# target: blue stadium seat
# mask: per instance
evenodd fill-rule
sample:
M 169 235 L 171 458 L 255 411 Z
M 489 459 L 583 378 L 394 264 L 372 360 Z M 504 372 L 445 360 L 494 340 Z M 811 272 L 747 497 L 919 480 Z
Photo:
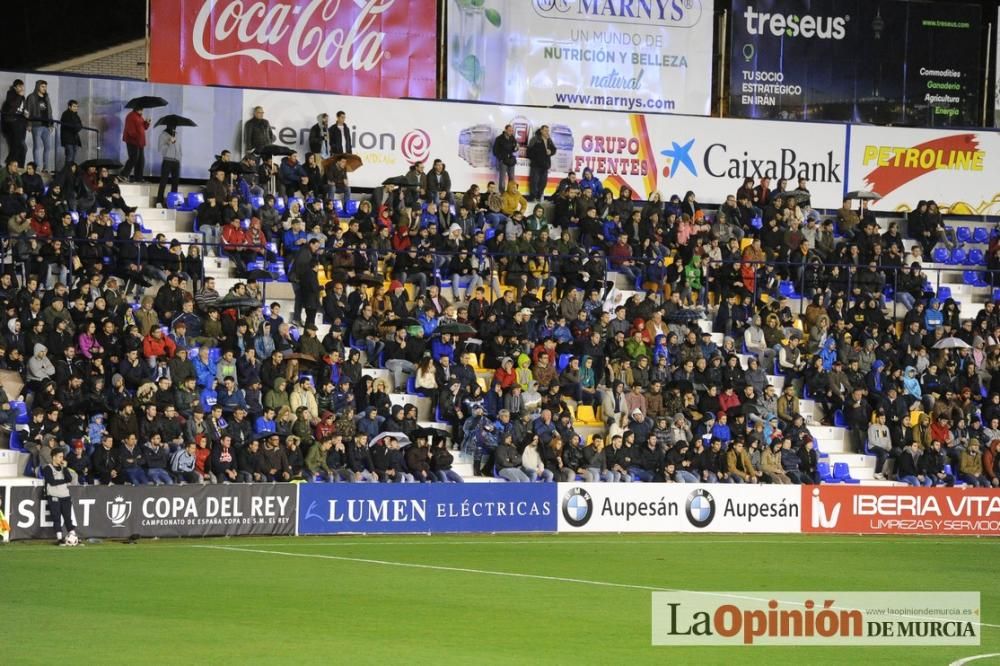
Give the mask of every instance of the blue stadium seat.
M 276 197 L 274 205 L 276 211 L 283 214 L 286 210 L 286 205 L 284 197 Z
M 10 402 L 11 410 L 15 412 L 16 416 L 15 423 L 19 425 L 24 424 L 28 424 L 30 421 L 30 417 L 25 403 L 22 401 L 11 400 Z
M 973 242 L 977 243 L 982 244 L 988 243 L 990 235 L 988 230 L 984 227 L 976 227 L 973 233 Z
M 967 243 L 971 241 L 973 237 L 972 232 L 970 228 L 965 226 L 961 226 L 956 229 L 956 238 L 959 242 L 963 243 Z
M 1000 301 L 1000 287 L 995 287 L 992 291 L 992 300 L 996 301 Z
M 344 208 L 342 200 L 337 197 L 334 201 L 334 209 L 337 214 L 340 215 L 344 213 Z
M 254 210 L 259 210 L 264 204 L 264 197 L 259 195 L 255 195 L 251 197 L 251 204 Z
M 196 210 L 204 201 L 204 195 L 200 192 L 192 192 L 187 195 L 186 210 Z
M 841 463 L 834 463 L 833 468 L 833 476 L 839 483 L 852 484 L 860 484 L 860 480 L 851 477 L 849 467 L 847 463 L 839 462 Z
M 166 208 L 176 210 L 184 208 L 184 195 L 178 192 L 168 192 L 165 200 Z
M 953 264 L 962 264 L 965 260 L 966 256 L 966 252 L 963 248 L 957 247 L 951 251 L 950 260 L 948 263 Z
M 963 481 L 956 475 L 953 472 L 952 466 L 950 464 L 946 464 L 943 466 L 943 470 L 946 474 L 954 476 L 954 486 L 966 485 L 964 481 Z
M 968 251 L 966 258 L 966 265 L 976 265 L 974 266 L 984 265 L 984 256 L 983 251 L 977 248 L 973 248 Z
M 109 216 L 111 219 L 114 227 L 117 228 L 118 224 L 119 226 L 123 220 L 122 215 L 118 211 L 110 211 Z
M 932 253 L 932 258 L 935 263 L 948 263 L 950 255 L 949 250 L 945 247 L 936 247 Z
M 783 298 L 798 299 L 802 297 L 796 291 L 793 281 L 784 280 L 779 283 L 779 293 Z
M 823 462 L 817 462 L 817 473 L 822 483 L 839 483 L 839 480 L 835 479 L 831 473 L 829 463 Z
M 78 224 L 79 222 L 80 216 L 78 212 L 76 211 L 70 211 L 70 215 L 72 220 L 74 224 Z
M 495 227 L 489 226 L 485 228 L 485 232 L 484 234 L 486 242 L 490 240 L 496 235 L 497 231 Z
M 835 427 L 848 427 L 842 410 L 838 409 L 839 410 L 835 410 L 833 417 L 833 422 Z
M 976 271 L 968 270 L 963 271 L 963 283 L 967 285 L 975 285 L 977 281 Z
M 14 451 L 23 452 L 27 451 L 22 442 L 23 435 L 22 431 L 15 430 L 11 432 L 9 440 L 9 448 Z
M 357 214 L 360 201 L 351 199 L 348 202 L 346 210 L 347 215 L 352 217 Z
M 948 299 L 952 298 L 952 294 L 951 290 L 949 286 L 940 286 L 937 291 L 937 299 L 940 301 L 944 301 Z
M 211 347 L 209 350 L 209 360 L 215 363 L 218 363 L 222 355 L 222 351 L 221 347 Z
M 288 208 L 290 209 L 294 203 L 298 203 L 301 211 L 304 206 L 304 201 L 299 197 L 288 197 Z

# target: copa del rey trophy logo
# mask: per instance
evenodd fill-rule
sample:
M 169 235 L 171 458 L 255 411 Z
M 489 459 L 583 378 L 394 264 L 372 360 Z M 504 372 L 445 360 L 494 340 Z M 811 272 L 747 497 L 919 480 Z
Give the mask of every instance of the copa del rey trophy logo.
M 258 64 L 270 62 L 280 66 L 290 65 L 297 67 L 313 64 L 325 68 L 335 62 L 340 69 L 370 71 L 389 55 L 383 50 L 386 34 L 371 29 L 373 22 L 393 6 L 395 0 L 320 0 L 265 3 L 246 0 L 205 0 L 193 25 L 192 39 L 195 52 L 204 60 L 218 60 L 236 57 L 249 57 Z M 339 12 L 348 10 L 341 7 L 352 2 L 360 10 L 349 28 L 331 27 Z M 240 48 L 212 50 L 226 41 L 229 47 L 233 36 Z M 275 53 L 283 45 L 287 53 Z
M 125 527 L 125 522 L 131 514 L 132 506 L 132 502 L 124 500 L 123 496 L 116 496 L 113 501 L 106 502 L 106 516 L 112 523 L 114 527 Z

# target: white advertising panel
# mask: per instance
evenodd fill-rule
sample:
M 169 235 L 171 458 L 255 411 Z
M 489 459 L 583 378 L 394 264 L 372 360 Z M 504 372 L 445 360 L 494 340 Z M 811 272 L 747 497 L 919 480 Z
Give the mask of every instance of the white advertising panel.
M 448 4 L 448 98 L 455 100 L 477 100 L 504 103 L 708 115 L 711 103 L 713 24 L 713 3 L 706 0 L 659 0 L 636 2 L 629 0 L 451 0 Z
M 909 212 L 921 200 L 934 200 L 944 212 L 955 214 L 1000 215 L 1000 183 L 997 162 L 1000 157 L 1000 132 L 989 130 L 941 130 L 896 128 L 890 129 L 868 126 L 851 126 L 849 189 L 867 189 L 875 191 L 884 197 L 873 205 L 875 210 Z
M 548 188 L 550 193 L 570 169 L 580 174 L 587 167 L 615 191 L 627 184 L 641 199 L 658 190 L 665 196 L 693 190 L 702 202 L 721 202 L 738 188 L 745 176 L 772 178 L 772 187 L 784 176 L 793 188 L 799 175 L 807 177 L 814 207 L 838 207 L 843 193 L 845 128 L 840 125 L 754 121 L 467 104 L 364 98 L 250 90 L 244 92 L 244 117 L 248 117 L 253 106 L 262 105 L 281 143 L 308 151 L 308 131 L 320 113 L 345 110 L 355 138 L 355 151 L 366 165 L 352 176 L 359 186 L 371 186 L 406 172 L 413 161 L 443 159 L 456 191 L 463 191 L 474 183 L 483 185 L 497 174 L 491 144 L 507 123 L 513 124 L 521 149 L 515 176 L 525 192 L 529 166 L 525 156 L 527 141 L 538 126 L 549 124 L 556 148 Z
M 559 483 L 558 500 L 558 532 L 713 532 L 734 533 L 800 533 L 801 489 L 794 485 L 764 485 L 625 483 Z

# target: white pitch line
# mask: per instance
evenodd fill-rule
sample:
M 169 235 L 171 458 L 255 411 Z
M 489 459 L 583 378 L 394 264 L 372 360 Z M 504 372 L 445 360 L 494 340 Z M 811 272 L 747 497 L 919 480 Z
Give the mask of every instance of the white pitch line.
M 995 657 L 1000 657 L 1000 653 L 991 653 L 987 654 L 977 655 L 957 660 L 948 665 L 951 666 L 962 666 L 973 661 L 975 661 Z
M 300 553 L 260 549 L 210 545 L 192 545 L 191 548 L 273 555 L 316 559 L 320 559 L 406 568 L 485 575 L 491 576 L 571 583 L 594 586 L 660 592 L 671 592 L 693 594 L 730 599 L 738 599 L 754 601 L 767 601 L 771 599 L 726 593 L 697 590 L 685 590 L 652 586 L 556 576 L 488 570 L 385 560 L 311 553 Z M 1000 628 L 1000 624 L 991 624 L 979 622 L 970 623 L 981 627 Z M 790 605 L 802 605 L 798 602 L 788 602 L 778 601 Z

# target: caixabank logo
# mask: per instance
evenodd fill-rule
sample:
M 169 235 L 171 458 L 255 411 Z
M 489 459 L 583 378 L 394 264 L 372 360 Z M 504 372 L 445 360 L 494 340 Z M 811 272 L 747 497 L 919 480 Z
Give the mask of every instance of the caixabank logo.
M 567 491 L 563 498 L 562 505 L 562 511 L 563 517 L 570 526 L 577 527 L 582 527 L 589 521 L 593 513 L 593 502 L 591 496 L 585 489 L 579 487 L 575 487 Z

